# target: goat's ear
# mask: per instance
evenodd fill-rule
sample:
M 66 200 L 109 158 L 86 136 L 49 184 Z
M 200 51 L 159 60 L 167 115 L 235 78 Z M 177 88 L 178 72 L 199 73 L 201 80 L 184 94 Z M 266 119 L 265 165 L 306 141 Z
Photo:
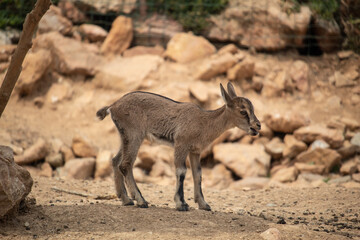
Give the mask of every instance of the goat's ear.
M 237 97 L 234 86 L 233 85 L 231 82 L 228 82 L 227 87 L 228 93 L 231 98 L 233 98 Z
M 224 88 L 220 82 L 220 84 L 221 94 L 224 101 L 228 107 L 232 107 L 233 106 L 233 102 L 231 98 Z

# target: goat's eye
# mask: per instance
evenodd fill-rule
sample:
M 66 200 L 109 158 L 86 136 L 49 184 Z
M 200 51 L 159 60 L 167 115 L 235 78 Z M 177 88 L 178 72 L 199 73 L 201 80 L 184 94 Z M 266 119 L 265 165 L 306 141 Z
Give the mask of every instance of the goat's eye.
M 240 114 L 244 116 L 247 116 L 247 112 L 245 111 L 240 111 Z

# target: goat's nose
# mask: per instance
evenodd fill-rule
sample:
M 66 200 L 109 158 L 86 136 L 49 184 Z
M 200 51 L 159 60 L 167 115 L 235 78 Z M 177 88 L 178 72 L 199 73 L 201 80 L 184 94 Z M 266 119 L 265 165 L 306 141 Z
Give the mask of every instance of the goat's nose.
M 261 125 L 258 121 L 258 123 L 256 123 L 256 125 L 259 129 L 260 131 L 261 127 Z

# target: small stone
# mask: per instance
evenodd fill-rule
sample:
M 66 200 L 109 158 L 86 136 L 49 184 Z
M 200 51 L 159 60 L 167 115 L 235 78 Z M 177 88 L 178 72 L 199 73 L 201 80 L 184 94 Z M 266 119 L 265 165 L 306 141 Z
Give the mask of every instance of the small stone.
M 303 141 L 306 143 L 311 143 L 318 139 L 321 139 L 327 142 L 331 147 L 332 148 L 338 148 L 342 146 L 344 141 L 344 136 L 342 132 L 336 129 L 330 129 L 325 127 L 321 125 L 309 125 L 311 126 L 302 127 L 298 129 L 294 132 L 295 137 L 299 140 Z
M 360 173 L 356 173 L 352 174 L 352 179 L 357 182 L 360 182 Z
M 338 178 L 331 179 L 326 183 L 331 184 L 341 184 L 351 181 L 351 176 L 347 175 L 349 176 L 338 177 Z
M 353 145 L 360 147 L 360 132 L 358 133 L 356 133 L 351 139 L 350 143 Z
M 269 142 L 266 144 L 265 145 L 265 151 L 272 156 L 273 159 L 280 159 L 282 156 L 283 151 L 285 147 L 285 144 L 282 142 L 281 142 L 280 138 L 276 138 L 278 137 L 274 138 Z
M 298 162 L 293 165 L 298 169 L 298 171 L 301 173 L 308 173 L 319 174 L 323 174 L 323 173 L 325 169 L 325 165 L 320 164 L 314 165 L 316 164 L 299 163 Z
M 54 153 L 56 154 L 51 154 L 47 156 L 46 155 L 45 161 L 51 165 L 51 166 L 55 168 L 60 167 L 64 165 L 64 162 L 63 157 L 61 153 Z
M 193 83 L 192 83 L 189 88 L 190 93 L 196 98 L 199 102 L 204 103 L 209 99 L 209 92 L 206 84 L 202 82 L 198 81 Z
M 360 164 L 360 161 L 356 158 L 349 160 L 343 163 L 340 169 L 340 173 L 344 175 L 350 175 L 356 172 L 357 170 L 357 165 Z
M 249 59 L 246 59 L 236 64 L 232 67 L 227 70 L 227 78 L 230 80 L 238 80 L 252 78 L 254 75 L 254 71 L 255 65 L 254 61 L 253 61 Z
M 97 155 L 97 151 L 95 147 L 90 144 L 88 140 L 83 137 L 79 136 L 74 136 L 72 142 L 72 149 L 75 155 L 75 156 L 82 157 L 94 157 Z
M 316 140 L 311 144 L 309 149 L 313 150 L 319 148 L 323 148 L 323 149 L 331 147 L 330 146 L 330 145 L 324 141 L 322 140 Z
M 41 170 L 39 174 L 40 176 L 51 177 L 52 177 L 52 169 L 49 163 L 46 162 L 41 165 Z
M 103 150 L 98 152 L 96 159 L 95 178 L 102 178 L 108 176 L 112 173 L 113 168 L 112 167 L 112 154 L 110 151 L 106 150 Z
M 285 157 L 292 158 L 296 157 L 298 154 L 306 150 L 307 149 L 307 145 L 303 142 L 296 139 L 294 135 L 287 134 L 284 139 L 285 147 L 283 152 L 283 156 Z
M 339 165 L 340 163 L 341 156 L 334 150 L 325 148 L 326 149 L 320 148 L 316 148 L 316 149 L 303 152 L 296 157 L 296 162 L 308 163 L 318 165 L 325 165 L 325 173 L 329 173 L 333 168 L 335 166 Z
M 284 114 L 278 113 L 265 114 L 264 118 L 265 124 L 274 131 L 277 132 L 287 133 L 291 133 L 295 131 L 297 129 L 304 126 L 308 125 L 309 121 L 306 117 L 298 113 L 294 112 L 288 112 Z
M 219 55 L 214 55 L 210 58 L 206 58 L 197 68 L 197 70 L 194 75 L 195 79 L 209 80 L 214 77 L 220 74 L 224 73 L 235 64 L 236 64 L 237 60 L 236 57 L 229 53 L 225 54 Z
M 80 158 L 78 159 L 74 159 L 69 161 L 65 163 L 64 167 L 62 168 L 60 172 L 60 176 L 69 179 L 73 178 L 74 179 L 88 179 L 92 177 L 94 173 L 95 167 L 95 159 L 93 158 Z
M 281 240 L 282 238 L 281 234 L 279 230 L 275 228 L 269 228 L 269 229 L 259 235 L 265 240 Z
M 27 149 L 24 151 L 23 155 L 17 156 L 15 156 L 15 162 L 20 165 L 30 164 L 37 161 L 45 158 L 49 151 L 49 145 L 44 139 L 40 138 L 39 138 L 36 142 Z
M 347 51 L 341 51 L 337 52 L 337 54 L 340 59 L 344 59 L 348 58 L 354 54 L 354 52 L 350 50 L 345 50 Z
M 298 173 L 298 171 L 296 167 L 289 167 L 287 168 L 283 168 L 279 170 L 272 176 L 272 180 L 275 180 L 283 183 L 286 182 L 292 182 L 296 180 Z

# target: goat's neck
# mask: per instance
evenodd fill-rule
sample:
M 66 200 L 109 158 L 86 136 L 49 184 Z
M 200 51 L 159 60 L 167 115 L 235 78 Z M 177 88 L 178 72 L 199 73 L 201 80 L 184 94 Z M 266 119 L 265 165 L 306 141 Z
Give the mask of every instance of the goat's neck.
M 219 136 L 225 131 L 233 127 L 234 127 L 229 118 L 228 113 L 226 106 L 225 104 L 224 106 L 218 109 L 212 111 L 206 112 L 206 114 L 208 118 L 208 122 L 207 126 L 209 130 L 211 140 L 213 140 Z

